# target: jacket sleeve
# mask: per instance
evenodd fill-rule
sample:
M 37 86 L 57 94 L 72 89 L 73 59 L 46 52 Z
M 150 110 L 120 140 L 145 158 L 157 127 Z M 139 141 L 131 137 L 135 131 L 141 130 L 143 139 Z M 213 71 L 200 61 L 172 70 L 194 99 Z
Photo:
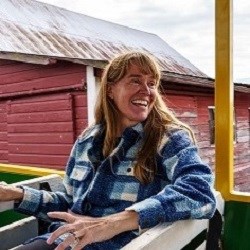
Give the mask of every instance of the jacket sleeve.
M 70 174 L 75 164 L 75 157 L 77 149 L 77 140 L 71 151 L 71 153 L 67 163 L 66 168 L 65 175 L 63 181 L 63 190 L 59 192 L 52 192 L 41 190 L 34 189 L 26 186 L 20 186 L 24 192 L 24 196 L 22 201 L 14 204 L 15 210 L 22 213 L 26 214 L 33 215 L 42 219 L 48 220 L 47 212 L 54 211 L 67 211 L 71 207 L 73 199 L 72 194 L 73 187 L 70 178 Z
M 216 204 L 215 198 L 212 191 L 213 177 L 211 170 L 207 165 L 202 162 L 197 152 L 197 148 L 192 142 L 186 131 L 179 130 L 172 133 L 165 141 L 160 153 L 160 166 L 170 182 L 163 190 L 156 195 L 134 204 L 125 210 L 133 210 L 139 213 L 139 224 L 141 229 L 152 227 L 161 222 L 172 222 L 184 219 L 199 219 L 212 217 L 215 210 Z

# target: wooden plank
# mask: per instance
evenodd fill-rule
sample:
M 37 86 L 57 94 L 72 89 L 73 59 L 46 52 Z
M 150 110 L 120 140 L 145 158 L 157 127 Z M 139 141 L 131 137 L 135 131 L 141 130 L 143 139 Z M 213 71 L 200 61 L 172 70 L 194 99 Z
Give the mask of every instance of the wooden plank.
M 198 119 L 197 123 L 200 124 L 208 124 L 209 119 L 210 121 L 208 114 L 204 115 L 202 115 L 198 114 L 198 118 L 197 121 Z
M 0 99 L 0 113 L 5 111 L 6 109 L 6 101 L 1 101 Z
M 166 103 L 169 108 L 184 108 L 182 107 L 191 108 L 196 108 L 197 106 L 195 100 L 192 98 L 186 98 L 185 96 L 182 98 L 178 97 L 172 98 L 170 100 L 169 95 L 165 100 Z
M 8 150 L 10 154 L 34 154 L 53 155 L 63 155 L 68 156 L 72 147 L 71 143 L 67 145 L 63 144 L 23 144 L 17 143 L 19 144 L 9 144 L 8 146 Z
M 0 150 L 0 159 L 1 161 L 5 161 L 8 160 L 8 151 L 6 150 Z
M 0 62 L 0 66 L 7 65 L 11 65 L 15 64 L 15 62 L 11 60 L 9 60 L 1 59 Z
M 237 120 L 237 127 L 238 131 L 240 129 L 246 130 L 249 129 L 250 126 L 249 121 L 246 120 L 240 121 Z
M 8 124 L 12 124 L 29 123 L 38 123 L 45 122 L 43 123 L 50 122 L 61 122 L 72 121 L 72 111 L 70 110 L 64 110 L 62 111 L 44 111 L 37 113 L 39 112 L 26 113 L 22 113 L 12 114 L 8 115 Z
M 7 141 L 7 132 L 3 131 L 5 132 L 1 132 L 0 130 L 0 141 Z
M 81 130 L 85 129 L 88 125 L 88 120 L 86 119 L 77 119 L 76 122 L 76 130 Z
M 249 112 L 247 108 L 238 108 L 235 110 L 236 116 L 237 117 L 248 117 L 249 116 Z
M 78 119 L 87 119 L 87 107 L 76 107 L 75 110 L 75 118 Z
M 208 220 L 181 220 L 169 225 L 171 223 L 162 223 L 152 228 L 145 232 L 141 235 L 133 240 L 128 244 L 121 250 L 160 250 L 164 249 L 179 250 L 188 244 L 194 238 L 201 232 L 208 227 Z M 224 210 L 224 202 L 221 196 L 218 192 L 215 192 L 217 203 L 217 207 L 219 211 L 223 214 Z
M 0 85 L 0 93 L 2 94 L 11 93 L 15 93 L 27 91 L 40 90 L 44 89 L 48 90 L 50 88 L 69 86 L 79 84 L 79 88 L 80 87 L 82 86 L 81 82 L 83 77 L 82 73 L 74 73 L 76 74 L 61 75 L 59 76 L 49 77 L 45 79 L 42 78 L 29 81 L 22 82 L 5 85 Z
M 0 123 L 0 131 L 6 131 L 7 129 L 7 123 Z
M 29 70 L 22 71 L 9 74 L 0 75 L 0 85 L 5 85 L 15 83 L 28 81 L 32 81 L 36 79 L 42 79 L 47 82 L 47 79 L 45 78 L 49 78 L 57 76 L 66 75 L 70 74 L 81 73 L 82 78 L 85 78 L 85 73 L 84 69 L 85 67 L 84 65 L 70 64 L 58 66 L 57 65 L 51 66 L 53 65 L 47 66 L 42 66 L 38 68 L 32 68 Z
M 198 126 L 198 131 L 202 131 L 205 132 L 210 133 L 210 128 L 208 123 L 204 124 L 197 124 Z
M 6 150 L 8 146 L 8 145 L 7 141 L 0 141 L 0 150 Z
M 21 105 L 18 103 L 13 102 L 9 104 L 9 107 L 8 114 L 24 113 L 41 112 L 55 111 L 66 110 L 70 110 L 71 108 L 71 102 L 68 100 L 49 100 L 51 101 L 43 102 L 37 102 L 32 104 L 32 105 L 29 103 L 24 103 Z
M 53 122 L 48 123 L 35 123 L 15 124 L 9 124 L 7 129 L 8 133 L 29 133 L 27 132 L 36 133 L 45 133 L 52 132 L 50 133 L 57 132 L 69 132 L 73 130 L 73 122 Z
M 13 101 L 9 103 L 14 103 L 20 105 L 30 103 L 30 104 L 37 103 L 41 103 L 55 101 L 68 100 L 70 99 L 72 94 L 67 92 L 65 93 L 49 93 L 41 95 L 34 95 L 24 98 L 17 99 L 14 101 Z
M 209 141 L 201 140 L 199 142 L 198 140 L 198 145 L 199 149 L 203 150 L 202 149 L 204 148 L 212 146 L 211 145 L 210 141 L 208 140 Z
M 129 244 L 122 248 L 122 250 L 153 250 L 151 249 L 158 250 L 162 250 L 165 245 L 167 249 L 176 250 L 180 250 L 185 246 L 198 234 L 207 228 L 207 220 L 193 221 L 189 220 L 190 221 L 179 221 L 169 226 L 168 224 L 162 224 L 157 226 L 152 229 L 150 229 L 139 237 L 133 240 Z
M 51 133 L 46 133 L 40 134 L 42 133 L 26 133 L 16 134 L 18 133 L 8 135 L 8 142 L 11 143 L 17 143 L 15 142 L 22 143 L 38 143 L 42 144 L 47 143 L 52 143 L 50 142 L 64 144 L 73 143 L 74 141 L 73 135 L 71 132 L 67 132 L 61 133 L 54 132 L 53 134 Z M 1 139 L 1 132 L 0 134 L 0 141 Z
M 197 119 L 193 117 L 180 117 L 176 116 L 183 122 L 186 123 L 191 126 L 194 125 L 198 124 L 197 123 Z
M 11 64 L 13 65 L 4 65 L 0 67 L 0 76 L 3 75 L 7 75 L 12 74 L 16 72 L 28 71 L 32 69 L 38 69 L 44 67 L 44 66 L 37 65 L 33 64 L 19 63 L 14 64 L 16 65 Z
M 6 114 L 7 113 L 1 112 L 0 113 L 0 122 L 6 122 L 7 119 Z
M 13 154 L 9 153 L 8 156 L 9 162 L 21 164 L 31 165 L 45 167 L 52 167 L 57 166 L 61 168 L 59 169 L 64 169 L 66 165 L 68 158 L 68 156 L 54 155 L 44 155 L 20 154 Z
M 174 111 L 176 116 L 179 117 L 185 117 L 196 118 L 197 116 L 197 110 L 192 108 L 176 108 Z
M 75 107 L 87 107 L 87 97 L 86 93 L 81 93 L 79 94 L 74 94 L 74 97 Z

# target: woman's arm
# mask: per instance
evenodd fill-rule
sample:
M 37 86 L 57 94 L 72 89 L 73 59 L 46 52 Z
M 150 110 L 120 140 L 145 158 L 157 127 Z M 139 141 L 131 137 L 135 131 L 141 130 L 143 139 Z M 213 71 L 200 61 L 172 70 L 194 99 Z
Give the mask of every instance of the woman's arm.
M 213 183 L 213 175 L 211 169 L 205 164 L 201 160 L 197 152 L 197 148 L 192 142 L 188 134 L 182 129 L 171 134 L 166 143 L 162 146 L 162 150 L 160 153 L 161 158 L 160 167 L 164 175 L 170 182 L 163 190 L 156 195 L 130 206 L 127 210 L 136 211 L 139 215 L 139 224 L 141 229 L 149 228 L 154 226 L 161 222 L 172 222 L 184 219 L 194 219 L 211 218 L 215 210 L 216 204 L 212 189 Z
M 16 196 L 17 194 L 17 190 L 22 190 L 23 194 L 21 198 L 15 204 L 15 210 L 22 213 L 35 216 L 47 220 L 48 218 L 47 213 L 53 211 L 67 211 L 71 207 L 73 199 L 73 191 L 72 183 L 70 178 L 70 174 L 75 164 L 75 156 L 77 149 L 77 140 L 71 151 L 67 165 L 65 175 L 63 180 L 63 184 L 64 190 L 61 191 L 51 192 L 43 190 L 39 190 L 26 186 L 16 187 Z
M 96 242 L 101 242 L 110 239 L 115 236 L 123 232 L 138 229 L 139 226 L 138 221 L 138 214 L 133 211 L 124 211 L 119 213 L 100 218 L 96 218 L 67 213 L 61 212 L 54 212 L 48 213 L 49 217 L 58 219 L 66 221 L 67 223 L 56 230 L 51 235 L 47 242 L 48 244 L 52 244 L 58 237 L 66 236 L 63 242 L 59 244 L 56 250 L 62 250 L 73 244 L 75 250 L 80 249 L 89 244 Z M 77 242 L 74 244 L 75 240 Z
M 21 188 L 15 187 L 11 185 L 1 183 L 0 186 L 0 201 L 13 201 L 13 200 L 17 201 L 21 201 L 23 198 L 23 190 Z

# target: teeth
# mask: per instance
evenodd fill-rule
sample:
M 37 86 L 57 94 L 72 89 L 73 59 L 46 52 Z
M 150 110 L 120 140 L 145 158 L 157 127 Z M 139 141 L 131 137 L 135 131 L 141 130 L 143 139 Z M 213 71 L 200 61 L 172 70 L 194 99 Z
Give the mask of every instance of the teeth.
M 148 104 L 148 102 L 144 100 L 136 100 L 132 101 L 133 104 L 137 104 L 145 106 L 149 105 Z

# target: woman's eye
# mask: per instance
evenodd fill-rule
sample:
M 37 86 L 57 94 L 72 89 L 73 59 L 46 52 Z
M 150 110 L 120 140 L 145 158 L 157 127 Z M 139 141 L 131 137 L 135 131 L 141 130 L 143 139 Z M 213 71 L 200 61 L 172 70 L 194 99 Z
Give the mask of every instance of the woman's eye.
M 155 88 L 156 87 L 156 83 L 154 82 L 149 82 L 148 85 L 149 88 Z
M 141 84 L 141 81 L 138 79 L 133 79 L 132 78 L 131 83 L 136 84 Z

